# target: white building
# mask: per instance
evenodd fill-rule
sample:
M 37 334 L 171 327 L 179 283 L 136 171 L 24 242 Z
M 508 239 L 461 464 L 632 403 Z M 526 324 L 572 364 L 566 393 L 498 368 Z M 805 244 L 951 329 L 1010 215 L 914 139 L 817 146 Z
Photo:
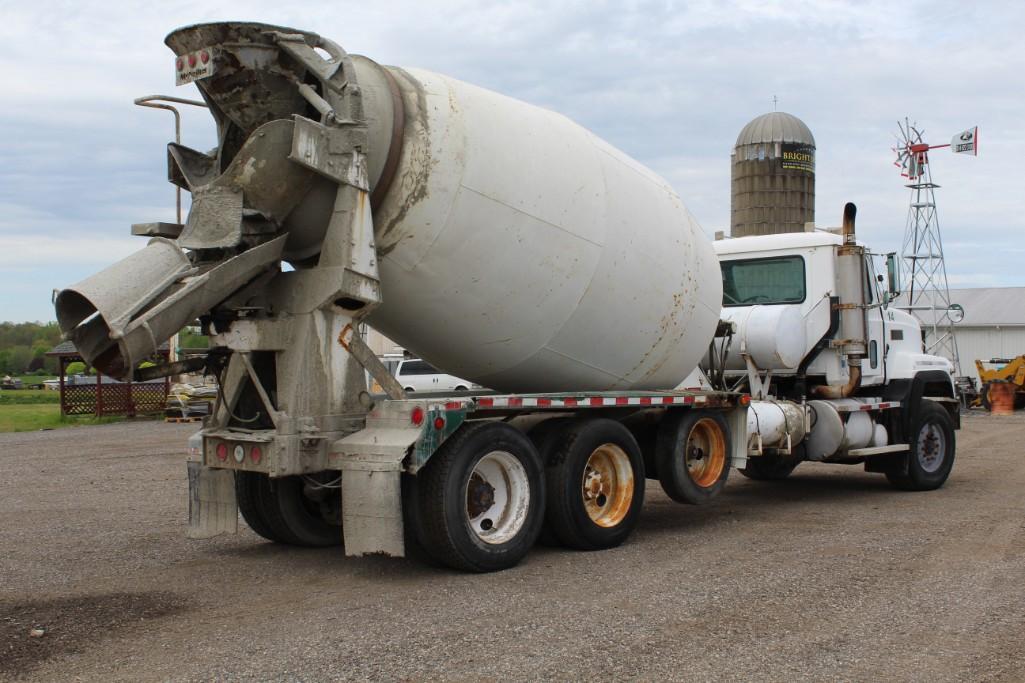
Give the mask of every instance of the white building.
M 1025 353 L 1025 287 L 993 288 L 950 289 L 950 302 L 963 306 L 965 318 L 954 327 L 962 374 L 978 379 L 974 360 L 988 360 L 992 358 L 1012 358 Z

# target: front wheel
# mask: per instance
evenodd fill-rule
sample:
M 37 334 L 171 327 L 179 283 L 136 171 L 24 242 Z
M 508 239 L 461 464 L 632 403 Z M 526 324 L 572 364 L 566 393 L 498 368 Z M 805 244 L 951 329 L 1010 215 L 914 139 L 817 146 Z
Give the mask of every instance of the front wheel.
M 659 480 L 666 494 L 676 501 L 691 504 L 702 504 L 708 502 L 724 488 L 730 469 L 730 445 L 728 428 L 725 420 L 719 412 L 697 410 L 669 411 L 660 423 L 656 441 L 655 458 Z
M 906 455 L 907 471 L 903 472 L 903 467 L 887 472 L 886 476 L 895 487 L 905 490 L 921 491 L 937 489 L 945 483 L 953 466 L 955 455 L 955 438 L 953 422 L 949 413 L 942 407 L 933 401 L 923 400 L 910 432 L 910 453 Z
M 536 448 L 523 433 L 511 426 L 500 422 L 479 422 L 465 425 L 439 449 L 417 476 L 417 534 L 425 551 L 437 561 L 453 568 L 476 572 L 496 571 L 512 567 L 522 559 L 537 540 L 543 522 L 545 493 L 542 464 Z
M 989 392 L 992 385 L 988 382 L 982 384 L 979 394 L 980 405 L 988 412 L 992 412 L 992 406 Z

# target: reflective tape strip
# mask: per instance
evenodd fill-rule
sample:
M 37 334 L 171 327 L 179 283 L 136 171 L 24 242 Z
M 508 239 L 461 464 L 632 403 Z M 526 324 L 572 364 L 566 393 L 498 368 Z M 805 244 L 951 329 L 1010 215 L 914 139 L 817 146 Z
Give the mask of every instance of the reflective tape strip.
M 510 408 L 519 407 L 556 408 L 633 406 L 668 405 L 687 405 L 707 403 L 708 399 L 705 395 L 678 395 L 668 396 L 586 396 L 561 398 L 557 397 L 530 397 L 510 396 L 480 397 L 475 400 L 479 408 Z
M 900 402 L 891 401 L 887 402 L 878 402 L 862 403 L 856 406 L 833 405 L 837 412 L 859 412 L 894 409 L 900 407 Z

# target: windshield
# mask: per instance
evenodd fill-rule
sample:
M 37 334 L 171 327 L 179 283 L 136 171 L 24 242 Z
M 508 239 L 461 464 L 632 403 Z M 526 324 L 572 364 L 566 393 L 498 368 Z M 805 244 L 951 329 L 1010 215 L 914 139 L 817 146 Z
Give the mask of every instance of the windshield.
M 724 306 L 736 306 L 760 304 L 782 304 L 799 303 L 805 300 L 805 284 L 804 261 L 801 256 L 783 256 L 777 257 L 727 261 L 721 262 Z

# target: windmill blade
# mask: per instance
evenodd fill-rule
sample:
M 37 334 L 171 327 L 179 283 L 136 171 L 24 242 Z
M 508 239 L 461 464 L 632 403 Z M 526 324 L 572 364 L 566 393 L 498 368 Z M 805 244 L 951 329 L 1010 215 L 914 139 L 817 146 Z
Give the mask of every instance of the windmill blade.
M 898 145 L 892 148 L 896 158 L 894 162 L 894 166 L 900 169 L 901 176 L 907 178 L 913 178 L 911 165 L 913 161 L 910 146 L 909 132 L 910 124 L 906 119 L 904 123 L 897 121 L 898 128 L 901 135 L 894 135 Z

